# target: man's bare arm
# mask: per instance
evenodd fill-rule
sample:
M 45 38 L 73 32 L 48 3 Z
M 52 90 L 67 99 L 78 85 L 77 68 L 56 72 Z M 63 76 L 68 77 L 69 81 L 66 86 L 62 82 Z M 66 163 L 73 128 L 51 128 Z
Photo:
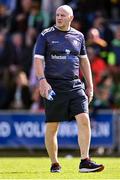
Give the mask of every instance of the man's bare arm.
M 35 58 L 34 61 L 34 66 L 36 78 L 38 79 L 39 88 L 40 94 L 42 97 L 48 97 L 48 92 L 51 88 L 50 83 L 49 85 L 45 77 L 44 70 L 43 60 L 38 58 Z
M 80 61 L 80 67 L 83 75 L 85 79 L 87 88 L 86 89 L 86 94 L 88 95 L 89 101 L 90 103 L 93 97 L 93 87 L 92 74 L 90 65 L 89 60 L 86 56 L 85 58 L 81 58 Z

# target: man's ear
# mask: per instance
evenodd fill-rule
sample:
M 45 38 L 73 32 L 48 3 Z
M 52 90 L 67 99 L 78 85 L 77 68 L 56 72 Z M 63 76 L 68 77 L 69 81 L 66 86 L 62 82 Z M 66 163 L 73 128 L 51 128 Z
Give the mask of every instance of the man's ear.
M 71 23 L 74 18 L 74 16 L 70 16 L 70 17 Z

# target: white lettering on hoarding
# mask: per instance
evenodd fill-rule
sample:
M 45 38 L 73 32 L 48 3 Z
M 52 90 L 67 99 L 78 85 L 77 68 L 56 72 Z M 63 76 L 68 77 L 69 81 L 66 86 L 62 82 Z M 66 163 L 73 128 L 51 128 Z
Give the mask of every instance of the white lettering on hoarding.
M 61 124 L 59 130 L 58 135 L 62 137 L 66 136 L 67 137 L 72 137 L 76 136 L 78 131 L 76 123 L 71 123 L 65 122 Z
M 16 134 L 18 137 L 22 137 L 24 136 L 28 138 L 39 137 L 43 137 L 45 132 L 45 127 L 44 123 L 41 123 L 41 127 L 40 124 L 38 122 L 34 122 L 26 121 L 28 122 L 24 122 L 18 123 L 20 122 L 15 122 L 14 125 L 16 133 Z
M 93 121 L 91 124 L 92 128 L 92 132 L 90 133 L 92 133 L 92 137 L 109 137 L 110 135 L 110 126 L 109 122 L 99 122 Z
M 0 122 L 0 137 L 5 137 L 3 138 L 10 136 L 11 132 L 11 128 L 9 123 L 4 121 L 2 122 Z
M 40 123 L 36 121 L 34 122 L 29 121 L 25 122 L 19 122 L 15 121 L 12 126 L 13 126 L 15 132 L 17 137 L 21 138 L 22 137 L 32 138 L 35 137 L 37 138 L 44 137 L 45 133 L 45 124 L 44 122 Z M 110 136 L 111 132 L 110 123 L 108 122 L 102 122 L 92 121 L 91 124 L 92 130 L 91 135 L 92 133 L 92 137 L 104 137 L 106 138 Z M 59 136 L 62 137 L 72 137 L 77 136 L 78 132 L 77 126 L 75 122 L 70 123 L 66 122 L 62 122 L 64 123 L 61 123 L 58 133 Z M 0 137 L 7 137 L 11 135 L 12 128 L 10 123 L 5 121 L 1 121 L 3 122 L 0 122 Z

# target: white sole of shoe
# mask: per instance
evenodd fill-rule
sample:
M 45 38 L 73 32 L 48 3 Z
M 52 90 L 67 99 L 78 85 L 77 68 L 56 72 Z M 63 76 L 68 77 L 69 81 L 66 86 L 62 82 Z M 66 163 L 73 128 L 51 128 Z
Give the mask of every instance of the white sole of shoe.
M 51 173 L 60 173 L 62 171 L 60 170 L 53 170 L 55 171 L 51 171 Z
M 85 168 L 79 169 L 79 172 L 84 173 L 95 172 L 99 172 L 103 170 L 104 168 L 104 166 L 102 166 L 97 168 L 91 169 Z

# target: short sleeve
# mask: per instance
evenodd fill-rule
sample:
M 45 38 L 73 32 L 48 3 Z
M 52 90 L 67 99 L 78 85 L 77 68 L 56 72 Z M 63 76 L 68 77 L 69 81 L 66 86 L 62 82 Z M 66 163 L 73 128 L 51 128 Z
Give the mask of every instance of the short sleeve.
M 80 53 L 80 57 L 83 58 L 87 56 L 86 48 L 84 36 L 83 34 L 82 38 L 81 49 Z
M 43 59 L 45 54 L 46 44 L 46 40 L 44 35 L 40 34 L 38 37 L 34 47 L 34 58 L 40 58 L 41 59 L 42 58 Z

